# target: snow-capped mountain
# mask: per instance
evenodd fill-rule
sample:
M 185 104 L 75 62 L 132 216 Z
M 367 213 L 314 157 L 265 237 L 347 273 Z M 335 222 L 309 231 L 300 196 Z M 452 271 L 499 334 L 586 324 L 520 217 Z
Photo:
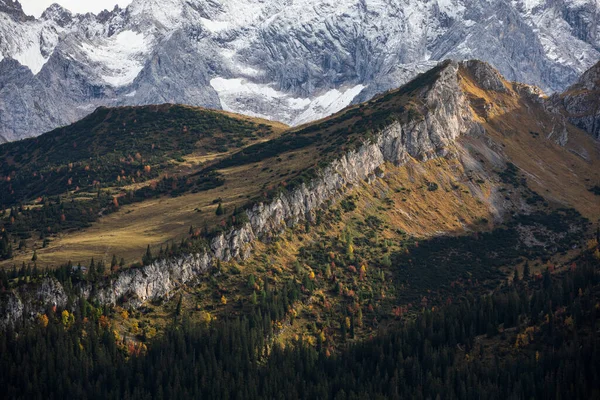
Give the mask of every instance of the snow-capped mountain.
M 465 59 L 478 58 L 489 62 L 509 78 L 540 86 L 546 91 L 562 90 L 574 82 L 580 74 L 600 59 L 600 6 L 597 0 L 216 0 L 135 0 L 125 9 L 118 8 L 98 14 L 75 15 L 54 4 L 38 19 L 26 16 L 16 0 L 0 0 L 0 134 L 7 141 L 39 134 L 82 117 L 101 105 L 133 105 L 173 102 L 219 108 L 298 124 L 329 115 L 353 102 L 367 99 L 377 93 L 400 85 L 416 74 L 446 58 Z

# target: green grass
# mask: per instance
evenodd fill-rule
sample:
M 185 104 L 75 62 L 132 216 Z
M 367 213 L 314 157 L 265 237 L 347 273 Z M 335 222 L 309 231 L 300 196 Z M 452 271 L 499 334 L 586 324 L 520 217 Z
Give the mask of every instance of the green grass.
M 75 190 L 91 190 L 142 182 L 156 177 L 173 166 L 173 160 L 183 161 L 182 157 L 194 153 L 223 153 L 243 146 L 273 134 L 274 128 L 249 118 L 229 116 L 225 113 L 177 105 L 161 105 L 162 106 L 127 107 L 111 109 L 101 108 L 82 120 L 69 126 L 55 130 L 38 137 L 0 146 L 0 176 L 4 177 L 0 182 L 0 204 L 8 206 L 40 197 L 56 195 Z

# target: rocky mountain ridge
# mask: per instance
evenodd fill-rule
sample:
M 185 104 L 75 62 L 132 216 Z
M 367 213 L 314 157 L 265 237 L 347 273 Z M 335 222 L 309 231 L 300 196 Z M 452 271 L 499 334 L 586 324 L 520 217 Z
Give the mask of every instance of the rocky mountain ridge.
M 240 228 L 215 237 L 211 242 L 210 251 L 200 254 L 193 254 L 177 259 L 157 261 L 144 267 L 125 270 L 96 287 L 80 287 L 82 295 L 96 303 L 112 305 L 126 301 L 129 307 L 137 308 L 146 302 L 169 297 L 177 288 L 189 283 L 215 266 L 217 260 L 226 262 L 234 258 L 244 259 L 250 256 L 254 240 L 268 240 L 269 236 L 277 235 L 286 227 L 307 220 L 313 220 L 316 211 L 330 201 L 334 201 L 360 182 L 374 178 L 379 168 L 386 163 L 401 164 L 411 158 L 423 160 L 444 156 L 459 136 L 465 134 L 478 135 L 483 133 L 483 128 L 471 118 L 467 99 L 460 87 L 458 78 L 459 62 L 445 62 L 436 68 L 437 77 L 431 87 L 424 87 L 418 96 L 424 107 L 431 111 L 422 118 L 417 118 L 406 124 L 395 121 L 376 134 L 374 140 L 365 142 L 358 150 L 349 152 L 322 170 L 318 178 L 288 193 L 283 193 L 269 203 L 259 203 L 247 212 L 249 222 Z M 22 298 L 17 291 L 10 294 L 3 302 L 4 327 L 22 316 L 35 315 L 49 305 L 65 306 L 66 299 L 59 283 L 48 277 L 34 292 L 33 301 Z M 492 68 L 486 65 L 464 63 L 465 67 L 479 71 L 483 86 L 493 81 Z M 50 286 L 54 287 L 52 291 L 46 289 Z
M 599 5 L 593 0 L 527 1 L 489 0 L 372 1 L 316 2 L 298 0 L 283 2 L 247 0 L 222 0 L 218 2 L 199 0 L 135 0 L 125 9 L 116 8 L 99 14 L 74 15 L 54 4 L 38 20 L 25 16 L 17 2 L 3 0 L 0 18 L 0 136 L 8 141 L 37 135 L 79 119 L 99 106 L 138 105 L 169 102 L 211 107 L 278 120 L 295 125 L 327 116 L 354 102 L 368 100 L 376 94 L 399 86 L 441 60 L 478 58 L 491 63 L 508 79 L 537 85 L 548 91 L 561 91 L 600 58 Z
M 583 74 L 579 80 L 562 94 L 553 96 L 549 99 L 549 103 L 565 116 L 571 123 L 586 131 L 596 138 L 600 140 L 600 61 Z
M 508 94 L 516 88 L 523 91 L 522 96 L 533 99 L 541 105 L 543 101 L 537 93 L 517 84 L 509 88 L 499 73 L 486 63 L 475 61 L 461 63 L 446 61 L 427 74 L 427 79 L 417 80 L 419 86 L 409 84 L 416 102 L 421 104 L 424 114 L 417 113 L 407 120 L 395 118 L 355 150 L 348 152 L 319 171 L 317 178 L 290 191 L 281 193 L 269 202 L 259 203 L 247 211 L 248 223 L 213 238 L 207 251 L 167 260 L 158 260 L 144 267 L 125 269 L 95 285 L 86 284 L 79 287 L 81 295 L 93 302 L 102 305 L 120 305 L 137 309 L 147 302 L 170 298 L 181 286 L 193 284 L 198 277 L 206 275 L 220 262 L 246 259 L 251 256 L 257 240 L 266 241 L 282 232 L 288 227 L 307 221 L 314 221 L 317 211 L 346 195 L 361 182 L 371 182 L 384 175 L 385 163 L 401 165 L 411 160 L 425 161 L 441 157 L 455 157 L 462 151 L 457 143 L 458 138 L 482 140 L 486 143 L 486 130 L 472 108 L 479 103 L 468 96 L 464 88 L 464 73 L 475 81 L 478 88 L 492 94 Z M 5 293 L 2 303 L 3 326 L 8 326 L 18 319 L 35 315 L 53 304 L 64 308 L 66 300 L 62 286 L 50 277 L 33 288 Z M 481 200 L 489 204 L 492 215 L 499 222 L 509 210 L 504 194 L 499 191 L 492 191 L 487 194 L 479 193 Z M 377 98 L 373 102 L 402 93 L 401 89 Z M 568 134 L 563 141 L 563 145 L 569 141 Z M 479 169 L 474 163 L 468 168 Z M 467 156 L 467 162 L 476 162 Z M 505 163 L 498 161 L 500 169 Z

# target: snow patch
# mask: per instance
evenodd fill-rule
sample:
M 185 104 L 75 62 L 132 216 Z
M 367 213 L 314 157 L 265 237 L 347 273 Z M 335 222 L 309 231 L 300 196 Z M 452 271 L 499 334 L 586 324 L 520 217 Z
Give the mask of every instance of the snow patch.
M 229 23 L 225 21 L 215 21 L 208 19 L 204 18 L 200 18 L 200 20 L 205 28 L 214 33 L 222 31 L 228 29 L 229 25 Z
M 250 82 L 241 78 L 228 79 L 219 77 L 211 79 L 210 84 L 219 96 L 221 107 L 225 110 L 268 119 L 275 119 L 293 125 L 298 125 L 328 116 L 348 106 L 352 101 L 366 86 L 358 85 L 343 90 L 332 89 L 314 98 L 293 97 L 287 93 L 281 92 L 268 85 Z M 262 107 L 257 107 L 257 104 L 262 104 Z
M 118 34 L 103 41 L 98 45 L 94 46 L 85 42 L 81 44 L 81 47 L 90 61 L 100 63 L 102 68 L 101 78 L 107 83 L 114 87 L 124 86 L 131 83 L 143 69 L 143 62 L 144 56 L 148 51 L 148 44 L 144 35 L 130 30 L 126 30 Z
M 30 42 L 26 48 L 19 53 L 15 54 L 14 58 L 21 64 L 28 67 L 35 75 L 39 72 L 47 60 L 41 53 L 38 42 Z
M 255 95 L 268 100 L 278 100 L 276 101 L 287 103 L 288 107 L 297 110 L 301 110 L 310 104 L 310 99 L 294 98 L 287 94 L 276 90 L 268 85 L 252 83 L 241 78 L 227 79 L 218 77 L 220 78 L 213 78 L 210 82 L 211 86 L 216 90 L 220 97 L 222 95 L 226 96 L 247 95 Z M 233 110 L 225 110 L 229 111 Z
M 312 100 L 308 108 L 296 118 L 293 120 L 292 125 L 298 125 L 320 119 L 335 113 L 350 105 L 352 101 L 365 87 L 364 85 L 357 85 L 342 91 L 337 89 L 333 89 L 320 96 L 319 96 Z

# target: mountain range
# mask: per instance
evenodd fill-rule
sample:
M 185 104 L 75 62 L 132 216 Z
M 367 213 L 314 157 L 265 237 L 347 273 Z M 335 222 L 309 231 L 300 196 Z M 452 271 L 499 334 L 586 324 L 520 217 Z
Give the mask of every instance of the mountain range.
M 598 90 L 598 85 L 585 88 L 600 67 L 600 63 L 585 73 L 579 82 L 557 97 L 542 98 L 537 87 L 508 81 L 487 63 L 445 61 L 403 86 L 314 123 L 290 128 L 269 121 L 185 106 L 158 106 L 101 108 L 79 122 L 34 138 L 0 146 L 2 203 L 11 207 L 5 212 L 3 266 L 29 261 L 33 250 L 36 263 L 54 268 L 90 260 L 108 264 L 112 253 L 124 260 L 110 276 L 91 278 L 70 289 L 98 304 L 136 308 L 171 297 L 183 287 L 196 284 L 227 265 L 244 276 L 267 261 L 290 268 L 298 256 L 297 248 L 322 239 L 333 240 L 365 224 L 392 243 L 448 237 L 511 227 L 513 238 L 494 251 L 508 252 L 510 269 L 522 261 L 514 253 L 533 257 L 561 257 L 578 248 L 589 229 L 588 222 L 599 216 L 600 152 L 593 131 L 585 132 L 568 121 L 597 124 L 598 114 L 572 116 L 570 103 L 584 104 Z M 9 292 L 3 304 L 1 325 L 8 325 L 53 303 L 63 307 L 67 297 L 62 285 L 51 279 L 36 289 Z M 356 251 L 364 251 L 364 262 L 379 264 L 386 253 L 358 245 L 373 236 L 362 231 L 356 239 Z M 481 280 L 500 272 L 486 267 L 468 274 L 481 274 Z M 18 250 L 5 251 L 13 236 L 23 238 Z M 274 253 L 263 246 L 276 246 L 283 234 L 287 244 Z M 434 273 L 437 267 L 427 263 L 415 275 Z M 148 250 L 142 264 L 136 263 L 145 246 Z M 329 238 L 324 230 L 312 231 L 311 226 L 328 228 Z
M 34 136 L 78 120 L 101 106 L 111 106 L 179 103 L 226 110 L 298 125 L 324 117 L 400 85 L 444 59 L 479 59 L 489 62 L 508 79 L 536 85 L 548 93 L 562 92 L 600 58 L 600 7 L 596 0 L 437 0 L 281 1 L 265 0 L 135 0 L 125 9 L 117 8 L 97 14 L 75 15 L 55 3 L 37 19 L 26 15 L 17 0 L 0 0 L 0 137 L 7 142 Z

